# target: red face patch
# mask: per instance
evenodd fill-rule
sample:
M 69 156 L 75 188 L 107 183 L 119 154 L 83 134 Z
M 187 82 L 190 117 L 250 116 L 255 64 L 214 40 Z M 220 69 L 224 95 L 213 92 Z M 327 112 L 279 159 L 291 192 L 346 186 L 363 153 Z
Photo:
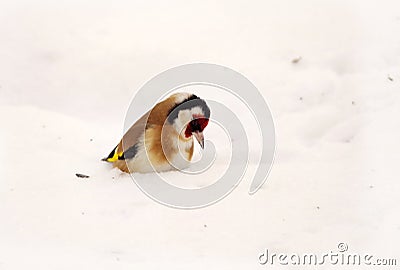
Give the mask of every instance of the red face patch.
M 185 132 L 185 136 L 188 137 L 192 136 L 192 133 L 195 132 L 202 132 L 208 124 L 209 120 L 208 118 L 205 118 L 202 116 L 193 115 L 195 118 L 188 124 L 186 129 Z
M 204 118 L 198 118 L 197 120 L 200 126 L 200 131 L 203 131 L 208 124 L 209 120 L 210 119 Z

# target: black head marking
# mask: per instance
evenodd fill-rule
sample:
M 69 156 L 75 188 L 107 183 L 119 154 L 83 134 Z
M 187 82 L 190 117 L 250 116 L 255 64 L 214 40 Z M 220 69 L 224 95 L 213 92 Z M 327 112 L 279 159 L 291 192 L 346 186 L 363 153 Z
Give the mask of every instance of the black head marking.
M 209 118 L 210 116 L 210 110 L 208 106 L 204 100 L 194 94 L 189 97 L 180 103 L 176 104 L 173 108 L 172 107 L 168 114 L 168 122 L 171 123 L 177 118 L 180 111 L 183 110 L 190 109 L 195 107 L 199 107 L 203 110 L 205 118 Z

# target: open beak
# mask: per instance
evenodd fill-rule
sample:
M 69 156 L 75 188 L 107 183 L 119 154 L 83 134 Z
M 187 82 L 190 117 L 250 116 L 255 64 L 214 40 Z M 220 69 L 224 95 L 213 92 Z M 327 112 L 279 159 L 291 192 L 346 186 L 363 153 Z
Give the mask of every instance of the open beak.
M 202 149 L 204 149 L 204 136 L 202 132 L 197 131 L 193 133 L 194 137 L 196 138 Z

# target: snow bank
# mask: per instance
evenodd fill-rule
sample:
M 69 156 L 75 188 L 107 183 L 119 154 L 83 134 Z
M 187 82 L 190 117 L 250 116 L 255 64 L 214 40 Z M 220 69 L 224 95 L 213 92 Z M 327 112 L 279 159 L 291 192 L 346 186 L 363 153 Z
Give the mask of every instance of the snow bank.
M 400 123 L 398 119 L 400 95 L 399 52 L 400 9 L 397 1 L 285 1 L 275 2 L 258 1 L 253 3 L 222 1 L 181 2 L 175 1 L 81 3 L 77 1 L 64 2 L 8 2 L 0 11 L 0 193 L 0 269 L 133 269 L 258 269 L 257 255 L 266 248 L 276 252 L 324 252 L 336 249 L 338 242 L 346 242 L 352 252 L 365 252 L 388 258 L 398 256 L 399 247 L 397 242 L 400 232 L 398 211 L 400 186 L 398 176 Z M 100 162 L 121 137 L 125 111 L 134 92 L 152 76 L 170 67 L 191 62 L 212 62 L 233 68 L 247 76 L 260 90 L 270 105 L 275 118 L 278 145 L 276 161 L 268 181 L 255 196 L 246 194 L 258 155 L 253 155 L 249 172 L 235 191 L 222 201 L 210 207 L 191 211 L 171 209 L 157 204 L 140 192 L 130 177 Z M 172 172 L 168 176 L 181 184 L 188 180 Z M 76 178 L 75 173 L 91 175 L 88 179 Z M 210 140 L 219 135 L 210 131 Z M 300 55 L 298 64 L 291 61 Z

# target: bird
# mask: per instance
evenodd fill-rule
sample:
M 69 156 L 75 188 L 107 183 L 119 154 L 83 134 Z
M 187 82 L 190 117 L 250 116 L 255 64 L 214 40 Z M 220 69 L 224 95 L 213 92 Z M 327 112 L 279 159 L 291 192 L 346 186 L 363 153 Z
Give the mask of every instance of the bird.
M 191 93 L 179 92 L 172 95 L 157 104 L 134 123 L 124 135 L 118 144 L 107 157 L 101 160 L 109 162 L 115 167 L 126 173 L 139 173 L 162 172 L 174 170 L 182 170 L 190 166 L 194 151 L 194 137 L 204 150 L 204 137 L 203 132 L 209 123 L 210 115 L 210 109 L 205 100 Z

